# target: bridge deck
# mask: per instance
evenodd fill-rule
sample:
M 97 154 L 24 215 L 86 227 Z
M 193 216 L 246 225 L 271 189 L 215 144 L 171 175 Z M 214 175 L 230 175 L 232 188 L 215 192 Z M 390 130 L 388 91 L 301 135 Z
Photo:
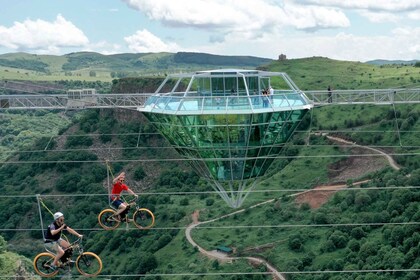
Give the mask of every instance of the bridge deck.
M 77 98 L 73 98 L 66 94 L 48 94 L 0 95 L 0 110 L 9 109 L 73 109 L 96 108 L 124 108 L 131 109 L 144 108 L 146 101 L 149 97 L 155 95 L 152 93 L 123 93 L 121 94 L 96 94 L 88 95 Z M 396 89 L 366 90 L 336 90 L 330 93 L 326 91 L 305 91 L 304 93 L 314 106 L 357 104 L 374 104 L 378 105 L 395 104 L 416 104 L 420 103 L 420 88 L 412 89 Z M 202 96 L 203 102 L 210 99 L 212 103 L 217 103 L 215 97 L 210 97 Z M 253 97 L 262 99 L 267 97 L 257 95 Z

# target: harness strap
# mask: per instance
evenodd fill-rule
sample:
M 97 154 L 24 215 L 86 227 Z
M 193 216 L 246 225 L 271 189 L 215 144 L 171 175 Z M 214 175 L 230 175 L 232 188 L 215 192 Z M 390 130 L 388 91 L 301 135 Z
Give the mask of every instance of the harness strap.
M 53 216 L 53 212 L 48 208 L 42 200 L 42 199 L 38 193 L 37 197 L 39 202 L 51 215 L 52 216 Z M 44 242 L 47 242 L 47 239 L 45 239 L 43 226 L 42 219 L 41 210 L 39 206 L 39 208 L 40 216 L 42 228 Z M 66 240 L 68 243 L 69 241 L 67 237 L 63 232 L 62 235 Z

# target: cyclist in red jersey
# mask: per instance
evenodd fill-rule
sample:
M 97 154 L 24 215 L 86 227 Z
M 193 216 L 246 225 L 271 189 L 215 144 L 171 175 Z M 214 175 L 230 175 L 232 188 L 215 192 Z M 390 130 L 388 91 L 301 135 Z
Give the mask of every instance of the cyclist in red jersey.
M 123 172 L 113 179 L 113 188 L 111 192 L 110 201 L 111 205 L 113 205 L 117 210 L 116 214 L 119 215 L 126 210 L 128 204 L 122 200 L 121 201 L 120 195 L 122 191 L 128 191 L 126 192 L 133 194 L 137 199 L 138 195 L 133 192 L 125 183 L 124 185 L 125 177 L 125 172 Z

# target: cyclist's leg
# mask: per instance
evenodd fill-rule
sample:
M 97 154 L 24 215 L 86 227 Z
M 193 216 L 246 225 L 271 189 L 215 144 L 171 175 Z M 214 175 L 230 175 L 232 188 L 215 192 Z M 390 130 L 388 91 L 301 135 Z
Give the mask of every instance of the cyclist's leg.
M 68 242 L 68 241 L 65 240 L 60 238 L 58 241 L 59 241 L 59 244 L 64 250 L 68 248 L 70 245 Z
M 124 208 L 123 212 L 122 210 L 120 214 L 121 220 L 125 220 L 128 219 L 128 212 L 130 208 L 129 208 L 127 203 L 125 202 L 124 203 L 123 202 Z
M 127 206 L 127 204 L 121 200 L 119 199 L 117 199 L 111 202 L 112 207 L 113 206 L 117 209 L 115 214 L 116 218 L 120 218 L 120 214 L 126 210 Z
M 55 253 L 55 256 L 53 261 L 52 264 L 52 265 L 56 267 L 59 259 L 64 255 L 64 251 L 59 244 L 59 241 L 52 241 L 54 242 L 45 243 L 45 246 L 52 251 L 56 252 Z
M 71 256 L 71 252 L 68 251 L 70 246 L 69 242 L 66 240 L 60 238 L 59 240 L 59 244 L 62 249 L 63 249 L 64 253 L 60 258 L 63 263 L 67 261 L 67 259 Z

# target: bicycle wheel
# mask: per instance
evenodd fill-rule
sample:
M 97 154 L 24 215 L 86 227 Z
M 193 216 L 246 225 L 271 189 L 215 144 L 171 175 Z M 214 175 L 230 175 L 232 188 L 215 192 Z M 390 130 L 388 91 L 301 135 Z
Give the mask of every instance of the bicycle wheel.
M 95 276 L 99 274 L 101 272 L 102 268 L 102 262 L 99 256 L 91 252 L 85 252 L 78 256 L 76 260 L 76 267 L 80 274 L 84 275 L 85 276 Z
M 110 209 L 106 209 L 102 211 L 101 211 L 99 215 L 98 214 L 98 219 L 100 226 L 106 230 L 112 230 L 118 227 L 120 223 L 120 221 L 114 216 L 115 212 L 114 210 Z
M 54 259 L 54 255 L 50 253 L 46 252 L 37 255 L 34 260 L 33 263 L 35 271 L 42 277 L 52 277 L 58 274 L 58 270 L 53 270 L 51 267 L 52 264 Z
M 134 213 L 133 217 L 133 221 L 136 227 L 140 229 L 147 229 L 151 228 L 154 224 L 155 220 L 154 214 L 148 209 L 144 208 L 140 208 Z

